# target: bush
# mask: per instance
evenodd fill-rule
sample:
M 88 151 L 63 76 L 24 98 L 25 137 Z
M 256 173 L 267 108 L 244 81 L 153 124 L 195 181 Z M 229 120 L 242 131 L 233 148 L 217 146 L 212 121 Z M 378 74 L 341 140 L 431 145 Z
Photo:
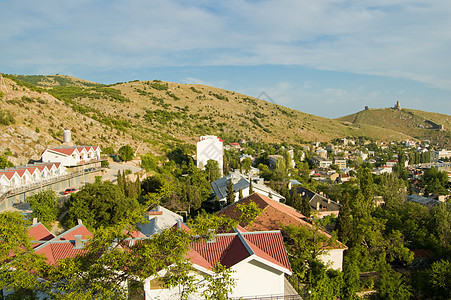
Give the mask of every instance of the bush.
M 132 160 L 134 156 L 134 152 L 130 145 L 124 145 L 126 146 L 122 146 L 119 150 L 119 156 L 122 161 L 128 161 Z
M 102 161 L 101 162 L 101 167 L 104 168 L 109 168 L 109 162 L 106 160 Z
M 106 154 L 110 155 L 115 154 L 115 153 L 114 149 L 110 146 L 108 147 L 107 147 L 102 150 L 102 154 Z
M 0 110 L 0 124 L 4 125 L 8 125 L 15 124 L 15 120 L 13 116 L 11 115 L 9 111 L 4 110 Z

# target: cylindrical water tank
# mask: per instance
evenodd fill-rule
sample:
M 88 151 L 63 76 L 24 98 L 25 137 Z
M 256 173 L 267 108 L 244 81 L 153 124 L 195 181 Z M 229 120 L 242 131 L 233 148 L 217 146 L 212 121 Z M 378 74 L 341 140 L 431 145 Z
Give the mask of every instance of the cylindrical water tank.
M 69 129 L 65 129 L 63 135 L 63 142 L 66 143 L 71 143 L 71 131 Z

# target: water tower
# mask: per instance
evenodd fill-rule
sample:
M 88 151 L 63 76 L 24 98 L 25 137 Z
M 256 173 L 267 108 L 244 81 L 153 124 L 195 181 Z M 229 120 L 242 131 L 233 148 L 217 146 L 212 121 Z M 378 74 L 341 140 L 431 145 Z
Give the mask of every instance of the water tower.
M 63 136 L 63 143 L 67 145 L 70 145 L 71 143 L 71 133 L 70 129 L 66 128 L 64 131 Z

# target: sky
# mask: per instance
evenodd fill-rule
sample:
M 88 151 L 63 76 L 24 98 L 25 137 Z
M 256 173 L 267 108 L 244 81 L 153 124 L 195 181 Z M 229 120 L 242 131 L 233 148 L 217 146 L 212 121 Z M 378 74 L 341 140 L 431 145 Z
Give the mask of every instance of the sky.
M 0 72 L 9 74 L 42 75 L 62 74 L 106 84 L 118 82 L 159 79 L 165 81 L 193 84 L 206 84 L 256 97 L 312 114 L 330 118 L 335 118 L 363 110 L 366 105 L 372 108 L 392 107 L 398 100 L 403 107 L 451 115 L 451 0 L 229 0 L 225 1 L 207 0 L 98 0 L 94 1 L 0 0 Z

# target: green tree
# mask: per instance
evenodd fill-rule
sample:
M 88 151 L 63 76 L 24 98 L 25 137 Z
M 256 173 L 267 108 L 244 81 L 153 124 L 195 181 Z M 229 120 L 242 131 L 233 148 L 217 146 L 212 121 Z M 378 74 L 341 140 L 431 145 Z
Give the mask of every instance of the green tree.
M 105 154 L 112 155 L 116 153 L 114 149 L 110 146 L 108 147 L 107 147 L 103 149 L 102 150 L 102 154 Z
M 40 279 L 43 277 L 46 266 L 44 257 L 33 252 L 32 247 L 28 233 L 27 227 L 30 223 L 18 212 L 2 212 L 0 216 L 0 286 L 8 290 L 14 290 L 14 294 L 9 298 L 16 299 L 33 299 L 36 295 L 41 286 Z
M 215 275 L 209 276 L 205 276 L 207 283 L 207 287 L 202 294 L 203 298 L 209 300 L 225 300 L 230 299 L 229 295 L 230 295 L 235 285 L 235 280 L 232 276 L 233 270 L 222 265 L 218 263 L 213 270 Z
M 237 204 L 237 208 L 240 212 L 241 214 L 239 219 L 239 223 L 244 227 L 248 225 L 251 225 L 255 219 L 256 218 L 260 215 L 262 211 L 255 202 L 251 202 L 247 205 L 243 204 Z
M 254 192 L 253 185 L 253 181 L 251 178 L 249 181 L 249 195 L 253 194 Z
M 252 162 L 251 158 L 247 157 L 245 159 L 241 161 L 241 168 L 247 175 L 250 171 L 252 166 Z
M 404 275 L 397 272 L 393 271 L 390 265 L 384 262 L 380 264 L 379 269 L 380 276 L 379 280 L 377 284 L 377 299 L 397 300 L 410 299 L 411 295 L 412 295 L 411 288 L 407 283 Z
M 81 219 L 88 228 L 95 228 L 112 226 L 121 222 L 128 216 L 133 214 L 138 207 L 138 202 L 133 199 L 127 198 L 119 186 L 115 185 L 110 182 L 104 182 L 85 185 L 79 192 L 72 194 L 68 203 L 69 208 L 66 217 L 68 228 L 76 225 L 77 219 Z
M 226 189 L 227 197 L 226 195 L 227 204 L 229 205 L 235 202 L 235 191 L 234 191 L 232 179 L 229 179 L 227 183 Z
M 125 145 L 121 147 L 118 152 L 119 154 L 120 159 L 123 161 L 128 161 L 132 160 L 134 156 L 134 152 L 130 145 Z
M 42 191 L 37 194 L 27 197 L 26 201 L 29 203 L 33 210 L 32 216 L 35 217 L 47 227 L 51 227 L 51 222 L 56 221 L 58 214 L 58 206 L 55 192 L 52 190 L 45 190 L 47 191 Z
M 345 244 L 350 240 L 352 231 L 351 214 L 351 212 L 349 204 L 349 194 L 347 193 L 346 192 L 344 196 L 343 196 L 340 209 L 339 214 L 336 225 L 336 229 L 338 232 L 338 239 Z
M 147 171 L 157 171 L 158 165 L 157 161 L 155 157 L 152 153 L 148 153 L 141 156 L 141 166 Z
M 432 296 L 436 299 L 451 299 L 451 262 L 448 260 L 441 260 L 433 263 L 427 273 L 428 283 L 428 296 Z
M 301 208 L 300 210 L 303 215 L 307 217 L 310 217 L 311 215 L 311 210 L 310 199 L 307 195 L 304 197 L 302 197 L 301 202 Z
M 0 155 L 0 169 L 3 169 L 7 167 L 13 167 L 13 164 L 12 163 L 8 161 L 6 157 L 2 155 Z
M 221 177 L 221 175 L 218 162 L 215 160 L 210 160 L 212 159 L 208 160 L 205 166 L 205 172 L 207 175 L 208 181 L 210 182 L 215 181 Z

